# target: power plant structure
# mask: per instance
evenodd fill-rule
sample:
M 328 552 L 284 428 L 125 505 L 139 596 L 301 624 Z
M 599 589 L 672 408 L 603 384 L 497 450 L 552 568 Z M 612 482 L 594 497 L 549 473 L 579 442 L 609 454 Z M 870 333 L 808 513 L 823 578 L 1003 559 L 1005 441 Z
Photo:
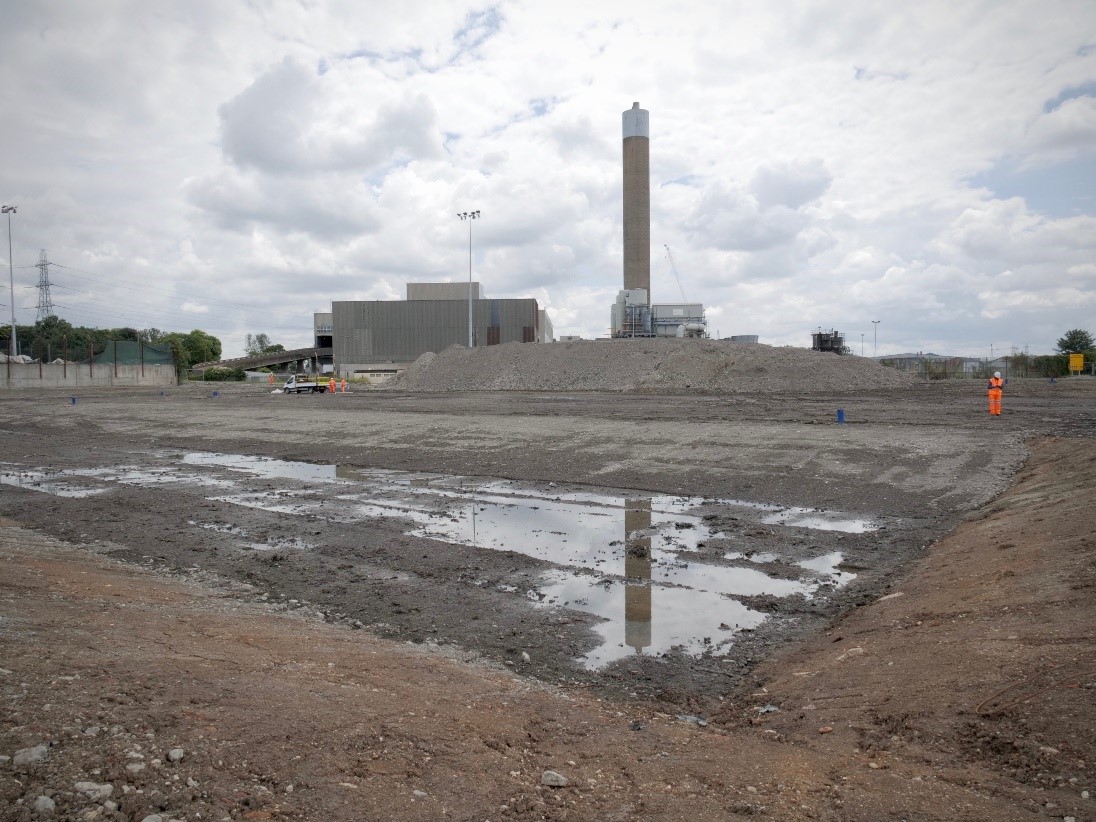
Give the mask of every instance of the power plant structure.
M 850 349 L 845 344 L 845 338 L 839 331 L 835 330 L 824 331 L 820 328 L 812 334 L 812 350 L 818 351 L 835 353 L 841 355 L 850 353 Z
M 644 289 L 650 295 L 650 206 L 649 111 L 640 108 L 640 103 L 635 102 L 630 110 L 624 112 L 622 116 L 623 129 L 623 281 L 625 290 Z
M 615 338 L 683 337 L 707 337 L 707 326 L 702 303 L 651 304 L 651 285 L 649 113 L 634 101 L 632 108 L 622 113 L 623 219 L 623 287 L 611 309 L 611 336 Z

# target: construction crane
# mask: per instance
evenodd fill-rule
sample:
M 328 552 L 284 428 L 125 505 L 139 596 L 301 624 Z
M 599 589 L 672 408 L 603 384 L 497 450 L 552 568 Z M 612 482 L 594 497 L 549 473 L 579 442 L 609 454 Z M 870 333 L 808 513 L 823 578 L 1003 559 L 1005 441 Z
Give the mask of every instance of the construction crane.
M 680 276 L 669 246 L 666 243 L 664 246 L 667 252 L 667 258 L 676 280 L 684 302 L 688 303 L 688 299 L 685 293 Z

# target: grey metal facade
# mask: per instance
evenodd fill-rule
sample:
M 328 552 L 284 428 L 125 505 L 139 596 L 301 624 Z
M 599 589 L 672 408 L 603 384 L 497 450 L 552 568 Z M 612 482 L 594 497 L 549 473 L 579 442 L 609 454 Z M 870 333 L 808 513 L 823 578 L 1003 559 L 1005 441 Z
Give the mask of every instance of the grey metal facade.
M 468 300 L 470 290 L 473 300 L 483 299 L 483 294 L 480 282 L 473 281 L 470 285 L 468 282 L 426 282 L 422 283 L 410 282 L 406 284 L 406 297 L 407 301 L 418 300 Z
M 429 300 L 397 301 L 345 301 L 332 303 L 333 325 L 333 352 L 336 370 L 352 364 L 388 362 L 407 363 L 428 352 L 439 352 L 452 345 L 466 346 L 468 335 L 468 305 L 466 300 Z M 536 299 L 489 299 L 473 301 L 474 330 L 477 346 L 513 342 L 537 342 L 540 338 L 540 314 Z

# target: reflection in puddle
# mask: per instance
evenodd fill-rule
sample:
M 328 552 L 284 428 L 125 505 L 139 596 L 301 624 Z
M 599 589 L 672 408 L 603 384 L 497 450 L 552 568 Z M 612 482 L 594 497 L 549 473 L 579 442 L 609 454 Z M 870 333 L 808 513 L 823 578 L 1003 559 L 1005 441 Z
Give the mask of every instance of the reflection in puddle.
M 0 482 L 60 496 L 88 496 L 108 489 L 61 482 L 61 478 L 140 486 L 186 483 L 225 490 L 209 500 L 286 515 L 305 515 L 327 522 L 358 523 L 378 518 L 397 523 L 406 534 L 452 544 L 521 554 L 552 565 L 527 594 L 538 607 L 564 607 L 597 615 L 603 620 L 593 628 L 604 641 L 582 660 L 593 669 L 632 654 L 662 654 L 676 649 L 689 654 L 727 654 L 737 632 L 755 628 L 767 615 L 748 607 L 741 598 L 810 596 L 848 583 L 855 575 L 839 569 L 843 554 L 834 552 L 808 559 L 780 551 L 729 553 L 712 550 L 725 535 L 722 525 L 711 525 L 699 511 L 733 511 L 734 515 L 710 520 L 739 532 L 752 523 L 861 534 L 877 529 L 875 523 L 836 512 L 751 502 L 659 495 L 608 494 L 596 489 L 297 462 L 242 455 L 198 452 L 158 456 L 176 463 L 147 468 L 124 466 L 48 472 L 41 468 L 0 473 Z M 297 538 L 237 543 L 253 551 L 312 551 L 316 547 Z M 229 536 L 247 539 L 245 532 L 231 524 L 202 524 Z M 518 593 L 516 588 L 497 581 L 496 587 Z
M 196 452 L 183 455 L 183 462 L 188 465 L 211 466 L 221 467 L 269 479 L 288 479 L 318 482 L 334 482 L 336 478 L 336 466 L 284 460 L 255 456 Z
M 103 493 L 107 488 L 82 486 L 64 482 L 58 480 L 63 476 L 61 472 L 48 472 L 44 470 L 33 469 L 5 472 L 0 473 L 0 484 L 6 485 L 59 497 L 70 498 L 83 498 Z
M 623 561 L 624 580 L 558 571 L 544 573 L 542 591 L 544 605 L 569 607 L 597 615 L 605 620 L 593 628 L 604 641 L 581 660 L 589 668 L 598 668 L 631 654 L 661 654 L 675 648 L 687 654 L 724 653 L 734 631 L 759 625 L 766 616 L 727 596 L 726 584 L 743 593 L 744 589 L 763 590 L 775 581 L 761 575 L 749 580 L 733 580 L 734 569 L 708 565 L 693 565 L 687 582 L 678 573 L 662 574 L 659 557 L 667 561 L 666 554 L 657 548 L 657 532 L 653 528 L 653 500 L 647 497 L 625 501 L 623 529 Z
M 113 468 L 70 469 L 64 472 L 68 475 L 86 477 L 129 486 L 147 486 L 182 483 L 200 485 L 210 487 L 232 487 L 233 483 L 229 480 L 219 479 L 189 472 L 182 472 L 173 467 L 142 469 L 129 466 L 121 466 Z
M 787 572 L 803 578 L 786 578 L 736 564 L 698 560 L 705 543 L 721 534 L 693 512 L 704 503 L 743 510 L 769 524 L 854 532 L 872 530 L 872 524 L 835 513 L 746 502 L 658 495 L 630 499 L 597 491 L 443 475 L 410 474 L 393 470 L 324 466 L 331 471 L 310 471 L 300 465 L 222 455 L 188 455 L 187 462 L 258 471 L 264 476 L 282 476 L 323 482 L 340 481 L 344 487 L 335 494 L 275 492 L 234 494 L 214 499 L 281 513 L 316 515 L 328 519 L 382 519 L 403 521 L 409 535 L 474 547 L 519 553 L 559 567 L 545 574 L 530 599 L 542 606 L 565 607 L 597 615 L 603 619 L 594 629 L 605 641 L 582 660 L 593 669 L 633 653 L 660 654 L 675 649 L 690 654 L 726 654 L 737 631 L 758 626 L 767 615 L 749 608 L 735 597 L 812 595 L 822 586 L 842 586 L 855 576 L 837 570 L 840 553 L 787 565 Z M 760 565 L 780 561 L 778 553 L 758 553 L 745 557 Z M 498 589 L 516 591 L 515 587 L 500 584 Z
M 464 490 L 436 481 L 430 485 L 408 482 L 417 492 L 397 501 L 360 503 L 358 513 L 370 517 L 402 517 L 410 522 L 409 534 L 460 544 L 518 553 L 584 572 L 553 571 L 545 573 L 538 598 L 543 605 L 562 606 L 595 614 L 605 620 L 595 628 L 605 641 L 582 660 L 593 669 L 632 653 L 660 654 L 677 647 L 686 653 L 725 654 L 736 630 L 755 627 L 766 615 L 752 610 L 732 597 L 766 595 L 778 597 L 813 594 L 821 582 L 774 577 L 759 570 L 699 561 L 691 556 L 716 535 L 699 516 L 687 514 L 700 500 L 666 496 L 629 499 L 590 492 L 535 496 L 531 489 L 498 483 Z M 417 493 L 427 486 L 439 496 Z M 352 502 L 356 495 L 344 494 L 339 497 Z
M 313 496 L 311 492 L 302 492 L 297 494 L 286 491 L 281 491 L 277 493 L 249 493 L 210 497 L 210 501 L 218 501 L 249 508 L 253 508 L 278 513 L 301 515 L 309 513 L 313 511 L 319 498 Z M 311 497 L 316 501 L 298 503 L 283 501 L 296 497 Z
M 754 552 L 746 554 L 739 552 L 733 552 L 723 555 L 726 560 L 735 560 L 744 559 L 757 564 L 764 564 L 777 561 L 779 558 L 777 554 L 769 552 Z
M 876 530 L 875 526 L 868 520 L 856 519 L 843 519 L 833 512 L 827 512 L 816 509 L 793 507 L 770 514 L 762 519 L 763 523 L 830 531 L 839 531 L 849 533 L 863 533 Z
M 560 572 L 548 572 L 545 576 L 543 605 L 562 606 L 595 614 L 605 620 L 592 628 L 604 641 L 581 660 L 587 668 L 596 668 L 633 654 L 661 654 L 676 648 L 693 656 L 708 651 L 718 655 L 726 654 L 735 631 L 757 626 L 766 618 L 765 614 L 750 609 L 741 603 L 712 592 L 645 584 L 635 581 L 597 580 L 591 577 Z
M 808 560 L 804 560 L 796 563 L 801 567 L 815 572 L 839 586 L 844 585 L 856 578 L 856 574 L 838 569 L 844 557 L 841 552 L 833 552 Z

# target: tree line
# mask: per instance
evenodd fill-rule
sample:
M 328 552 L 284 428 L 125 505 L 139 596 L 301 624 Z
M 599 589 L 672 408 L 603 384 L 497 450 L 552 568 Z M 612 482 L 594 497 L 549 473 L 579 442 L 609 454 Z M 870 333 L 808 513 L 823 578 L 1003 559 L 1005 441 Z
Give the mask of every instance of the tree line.
M 74 326 L 62 318 L 51 316 L 38 321 L 33 325 L 16 325 L 16 335 L 20 353 L 46 362 L 59 358 L 71 361 L 81 361 L 102 353 L 111 341 L 130 341 L 170 347 L 177 369 L 185 369 L 199 363 L 220 360 L 223 345 L 218 338 L 199 329 L 188 332 L 166 332 L 156 328 L 138 329 L 127 327 L 102 329 Z M 7 352 L 10 348 L 11 326 L 0 327 L 0 350 Z

